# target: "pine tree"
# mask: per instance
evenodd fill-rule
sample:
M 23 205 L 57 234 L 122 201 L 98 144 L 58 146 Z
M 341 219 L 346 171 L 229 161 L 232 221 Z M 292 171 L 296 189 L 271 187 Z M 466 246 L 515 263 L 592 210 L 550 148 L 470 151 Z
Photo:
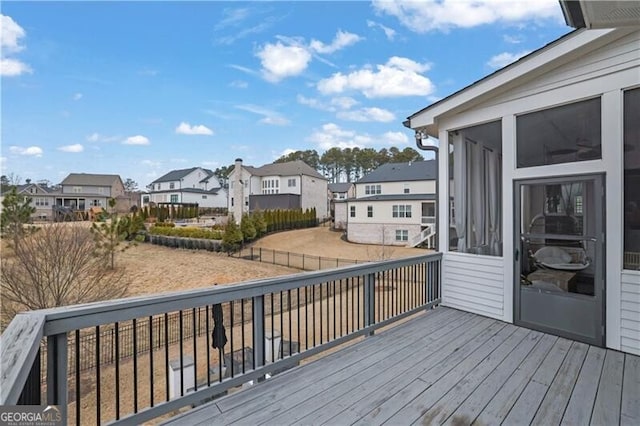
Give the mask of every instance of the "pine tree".
M 225 231 L 222 240 L 222 250 L 230 254 L 236 252 L 241 246 L 243 240 L 243 236 L 242 232 L 240 228 L 236 223 L 233 215 L 231 215 L 225 227 Z
M 23 225 L 29 222 L 32 214 L 35 212 L 36 208 L 31 206 L 31 198 L 18 194 L 15 186 L 6 194 L 2 204 L 2 213 L 0 217 L 0 227 L 3 233 L 15 237 L 23 236 Z
M 252 219 L 248 214 L 244 214 L 242 218 L 241 224 L 240 226 L 244 241 L 251 241 L 256 238 L 257 232 Z

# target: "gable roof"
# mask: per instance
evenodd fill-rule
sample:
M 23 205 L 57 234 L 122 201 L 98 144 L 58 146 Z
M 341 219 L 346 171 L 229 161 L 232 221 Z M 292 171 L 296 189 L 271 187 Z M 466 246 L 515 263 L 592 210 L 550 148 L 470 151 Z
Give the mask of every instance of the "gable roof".
M 242 166 L 253 175 L 258 176 L 286 176 L 305 175 L 325 180 L 328 180 L 309 165 L 300 160 L 298 160 L 289 162 L 268 164 L 257 168 L 250 166 Z
M 353 183 L 349 182 L 341 182 L 337 183 L 330 183 L 328 184 L 328 188 L 330 192 L 348 192 L 349 190 L 353 185 Z
M 403 181 L 436 180 L 436 164 L 435 160 L 428 160 L 426 161 L 420 161 L 404 163 L 387 163 L 380 166 L 357 181 L 358 184 L 363 183 L 399 182 Z
M 192 168 L 182 169 L 173 170 L 158 178 L 151 183 L 167 182 L 172 181 L 176 181 L 181 179 L 188 175 L 192 172 L 198 168 L 193 166 Z
M 111 187 L 116 181 L 120 181 L 121 184 L 122 181 L 119 175 L 103 174 L 95 174 L 75 173 L 71 173 L 62 181 L 61 185 L 75 185 L 79 186 L 83 185 L 88 186 L 106 186 Z
M 589 52 L 631 32 L 633 30 L 613 29 L 591 30 L 579 29 L 568 33 L 523 57 L 511 64 L 430 105 L 411 115 L 404 124 L 408 127 L 426 132 L 430 136 L 438 138 L 438 119 L 442 116 L 466 110 L 486 100 L 517 87 L 553 69 L 580 57 Z

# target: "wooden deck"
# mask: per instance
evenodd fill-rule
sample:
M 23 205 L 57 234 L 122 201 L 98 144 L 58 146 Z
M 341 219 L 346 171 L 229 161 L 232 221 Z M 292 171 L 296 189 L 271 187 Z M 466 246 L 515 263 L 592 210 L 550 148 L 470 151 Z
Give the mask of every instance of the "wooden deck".
M 176 425 L 192 424 L 215 425 L 241 424 L 248 425 L 322 424 L 337 425 L 405 424 L 492 425 L 500 424 L 577 425 L 640 425 L 640 357 L 595 347 L 456 310 L 439 307 L 405 323 L 314 362 L 288 371 L 250 388 L 230 395 L 171 419 L 167 424 Z

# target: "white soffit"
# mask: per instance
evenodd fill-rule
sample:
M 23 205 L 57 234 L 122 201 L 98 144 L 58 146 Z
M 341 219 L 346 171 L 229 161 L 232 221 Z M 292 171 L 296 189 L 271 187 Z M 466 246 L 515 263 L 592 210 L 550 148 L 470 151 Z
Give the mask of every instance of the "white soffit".
M 581 0 L 580 3 L 586 27 L 589 28 L 607 28 L 633 26 L 640 26 L 640 1 L 614 1 L 587 1 Z

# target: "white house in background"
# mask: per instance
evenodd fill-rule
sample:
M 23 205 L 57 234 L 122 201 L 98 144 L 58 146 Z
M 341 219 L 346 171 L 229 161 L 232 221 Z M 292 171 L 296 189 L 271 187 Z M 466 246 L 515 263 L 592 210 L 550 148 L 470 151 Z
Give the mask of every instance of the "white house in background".
M 332 220 L 334 229 L 346 230 L 347 221 L 347 199 L 355 196 L 355 187 L 353 183 L 349 182 L 345 182 L 341 183 L 328 183 L 328 194 L 329 210 Z
M 404 163 L 388 163 L 382 165 L 359 180 L 355 182 L 355 197 L 347 199 L 347 240 L 358 243 L 415 246 L 423 243 L 430 248 L 435 242 L 435 214 L 436 164 L 435 160 Z
M 148 194 L 142 194 L 142 204 L 145 205 L 149 202 L 158 203 L 187 204 L 198 204 L 199 207 L 206 208 L 225 208 L 227 205 L 227 190 L 222 187 L 218 179 L 211 170 L 199 167 L 193 167 L 187 169 L 173 170 L 153 181 L 148 187 Z
M 308 209 L 315 208 L 317 219 L 326 218 L 328 214 L 327 199 L 327 179 L 310 166 L 301 161 L 268 164 L 260 167 L 244 166 L 241 159 L 236 159 L 234 168 L 229 175 L 229 182 L 228 205 L 230 211 L 238 222 L 243 214 L 258 209 L 262 210 L 281 209 Z
M 566 35 L 510 65 L 412 115 L 405 124 L 416 131 L 417 140 L 428 136 L 439 139 L 439 248 L 443 253 L 442 304 L 566 337 L 640 355 L 640 156 L 640 25 L 636 13 L 635 26 L 592 30 L 580 29 Z M 453 172 L 454 212 L 450 216 L 448 174 Z M 620 2 L 599 2 L 615 9 Z

